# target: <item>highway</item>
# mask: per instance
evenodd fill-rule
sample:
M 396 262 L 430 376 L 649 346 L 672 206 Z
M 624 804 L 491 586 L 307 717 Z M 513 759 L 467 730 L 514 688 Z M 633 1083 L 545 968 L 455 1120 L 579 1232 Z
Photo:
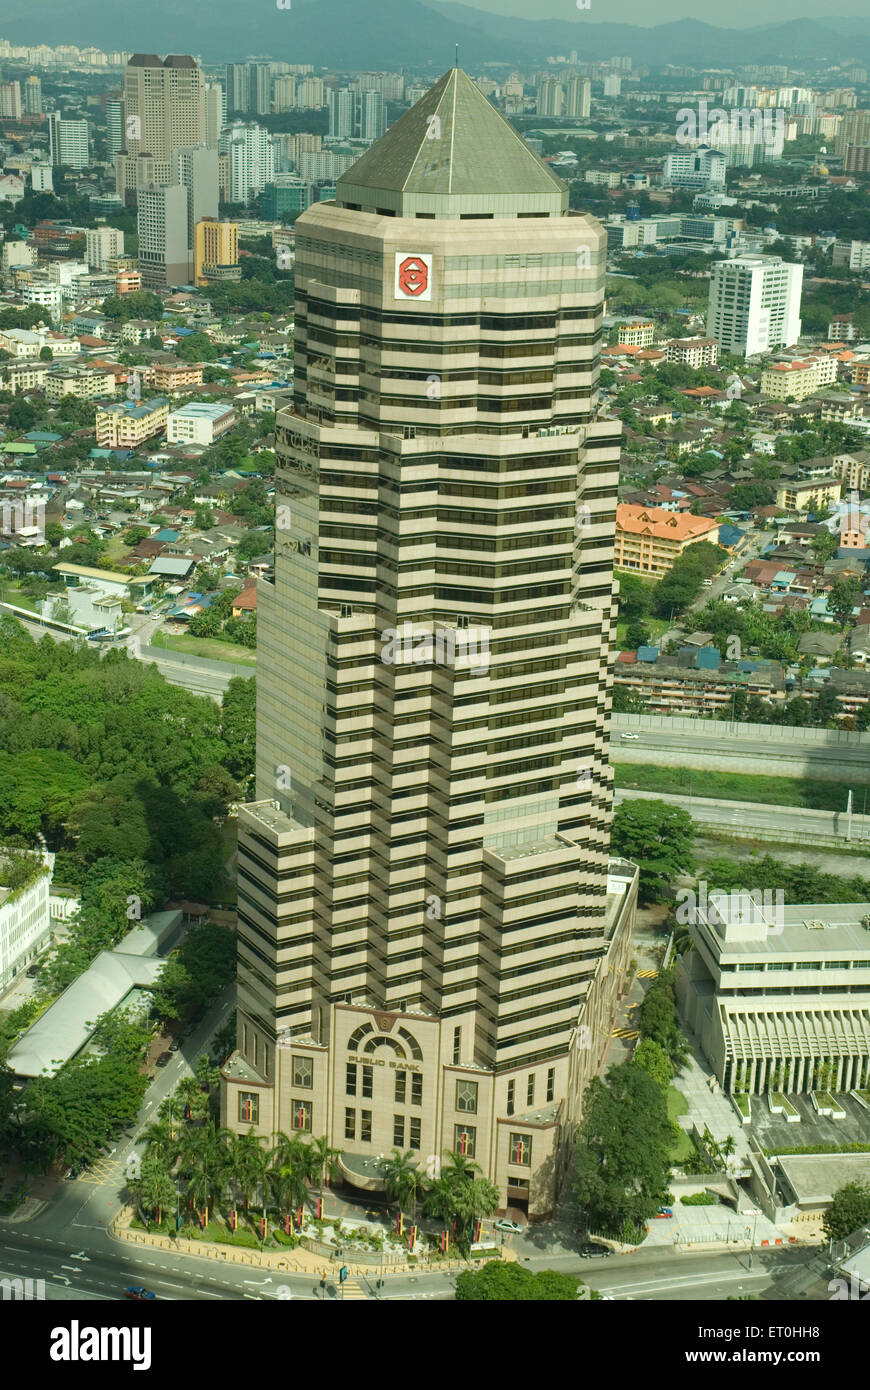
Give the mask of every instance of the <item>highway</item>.
M 845 781 L 855 789 L 870 785 L 870 734 L 852 735 L 850 740 L 837 740 L 837 731 L 774 728 L 768 731 L 763 725 L 639 715 L 614 715 L 611 752 L 613 762 L 736 772 Z M 637 740 L 623 739 L 622 732 L 637 732 Z M 696 777 L 697 791 L 703 792 L 703 779 Z
M 615 804 L 633 800 L 661 800 L 687 810 L 698 825 L 717 829 L 727 835 L 745 832 L 768 832 L 776 836 L 787 835 L 793 840 L 809 839 L 854 844 L 856 848 L 870 845 L 870 804 L 867 814 L 853 814 L 850 827 L 846 811 L 834 813 L 759 803 L 718 800 L 700 797 L 621 789 L 614 793 Z

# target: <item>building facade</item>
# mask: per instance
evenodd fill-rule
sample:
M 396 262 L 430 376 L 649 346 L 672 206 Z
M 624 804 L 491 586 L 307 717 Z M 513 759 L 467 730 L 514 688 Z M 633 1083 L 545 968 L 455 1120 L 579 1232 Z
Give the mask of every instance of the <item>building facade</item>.
M 800 307 L 803 273 L 803 265 L 786 263 L 777 257 L 748 255 L 716 262 L 712 265 L 706 330 L 707 336 L 715 338 L 723 351 L 747 357 L 796 343 L 801 333 Z
M 444 1148 L 467 1154 L 500 1186 L 502 1203 L 534 1213 L 552 1209 L 563 1139 L 577 1120 L 582 1087 L 599 1062 L 625 968 L 636 890 L 634 866 L 608 865 L 611 777 L 607 756 L 614 612 L 612 562 L 620 428 L 594 414 L 603 307 L 605 234 L 593 218 L 568 212 L 566 190 L 464 74 L 454 68 L 339 180 L 335 203 L 317 203 L 296 222 L 295 405 L 277 421 L 275 583 L 260 583 L 257 800 L 239 812 L 239 1046 L 224 1071 L 223 1122 L 269 1141 L 279 1130 L 329 1135 L 350 1182 L 377 1186 L 374 1159 L 395 1144 L 435 1163 Z
M 656 576 L 666 574 L 688 546 L 703 541 L 717 543 L 719 524 L 710 518 L 694 516 L 688 513 L 675 513 L 669 509 L 620 503 L 616 510 L 615 567 Z
M 0 993 L 8 987 L 23 968 L 33 960 L 49 943 L 51 934 L 49 904 L 49 896 L 54 854 L 44 853 L 40 863 L 35 859 L 29 879 L 14 887 L 5 886 L 10 878 L 7 864 L 0 863 Z M 16 869 L 21 873 L 21 866 L 12 859 Z

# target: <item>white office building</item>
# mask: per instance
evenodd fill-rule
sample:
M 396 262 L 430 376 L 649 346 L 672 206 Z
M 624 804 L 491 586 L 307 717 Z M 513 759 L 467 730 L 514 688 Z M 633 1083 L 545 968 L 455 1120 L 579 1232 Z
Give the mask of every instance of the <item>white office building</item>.
M 61 165 L 73 168 L 86 168 L 90 162 L 88 121 L 84 120 L 71 120 L 63 119 L 56 113 L 48 117 L 50 158 L 53 165 Z
M 168 414 L 167 422 L 167 444 L 192 443 L 209 447 L 236 423 L 236 411 L 224 403 L 191 402 Z
M 720 151 L 702 147 L 696 150 L 681 148 L 669 153 L 665 159 L 663 173 L 663 183 L 675 187 L 683 187 L 705 191 L 725 187 L 726 159 Z
M 17 852 L 0 864 L 0 991 L 5 990 L 24 967 L 29 963 L 50 943 L 49 891 L 55 855 L 46 852 L 33 858 L 32 878 L 26 882 L 25 867 Z M 1 886 L 9 882 L 13 874 L 25 881 L 16 887 Z
M 99 226 L 86 229 L 86 259 L 90 270 L 106 270 L 109 260 L 124 254 L 124 233 L 115 227 Z
M 723 352 L 728 352 L 747 357 L 796 344 L 801 332 L 800 308 L 803 267 L 771 256 L 747 255 L 713 263 L 709 295 L 706 336 L 715 338 Z

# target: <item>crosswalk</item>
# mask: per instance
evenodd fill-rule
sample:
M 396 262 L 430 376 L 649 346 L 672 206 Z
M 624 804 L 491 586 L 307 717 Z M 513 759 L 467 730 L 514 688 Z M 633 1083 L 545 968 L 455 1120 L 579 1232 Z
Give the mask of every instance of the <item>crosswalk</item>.
M 637 979 L 652 979 L 658 977 L 659 971 L 655 969 L 646 969 L 637 971 Z
M 352 1299 L 366 1299 L 368 1295 L 357 1280 L 348 1278 L 341 1287 L 343 1300 Z
M 627 1039 L 636 1039 L 638 1036 L 638 1030 L 624 1027 L 622 1027 L 612 1029 L 612 1036 Z

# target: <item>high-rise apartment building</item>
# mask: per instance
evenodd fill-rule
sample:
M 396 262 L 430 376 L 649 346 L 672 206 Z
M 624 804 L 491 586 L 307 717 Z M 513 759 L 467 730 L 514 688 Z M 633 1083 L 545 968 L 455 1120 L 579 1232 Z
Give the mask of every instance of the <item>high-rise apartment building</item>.
M 206 84 L 205 143 L 209 148 L 217 149 L 221 131 L 226 122 L 226 91 L 219 82 L 211 82 Z
M 26 79 L 23 90 L 25 114 L 34 115 L 42 115 L 42 91 L 40 78 L 34 74 Z
M 239 113 L 246 114 L 249 109 L 249 65 L 245 63 L 226 64 L 226 104 L 228 113 Z
M 565 85 L 565 98 L 564 113 L 566 117 L 583 118 L 589 117 L 591 108 L 591 83 L 587 77 L 577 76 L 568 79 Z
M 349 89 L 339 89 L 328 92 L 329 126 L 329 136 L 341 140 L 359 139 L 372 143 L 386 132 L 386 109 L 384 97 L 378 90 L 367 90 L 359 93 Z
M 73 168 L 86 168 L 90 161 L 89 127 L 87 120 L 73 120 L 63 119 L 58 113 L 53 113 L 48 119 L 50 157 L 52 165 L 61 165 Z
M 271 113 L 271 90 L 272 86 L 271 67 L 269 63 L 254 62 L 249 65 L 249 110 L 252 115 L 267 115 Z
M 594 219 L 568 210 L 567 190 L 461 70 L 452 70 L 338 181 L 335 203 L 316 203 L 296 221 L 295 403 L 276 420 L 276 580 L 259 585 L 257 801 L 239 810 L 238 1048 L 224 1069 L 223 1122 L 269 1142 L 280 1130 L 330 1136 L 348 1180 L 372 1186 L 374 1159 L 395 1144 L 431 1167 L 447 1148 L 471 1157 L 499 1185 L 504 1205 L 547 1211 L 585 1084 L 597 1068 L 628 959 L 636 880 L 634 866 L 608 861 L 612 779 L 607 758 L 619 425 L 595 415 L 605 273 L 605 233 Z
M 252 124 L 246 124 L 237 121 L 225 129 L 220 138 L 219 149 L 227 158 L 227 200 L 232 203 L 247 203 L 254 194 L 261 192 L 267 182 L 273 180 L 275 169 L 275 152 L 272 140 L 265 128 Z
M 283 113 L 294 109 L 296 102 L 296 78 L 291 74 L 284 74 L 276 77 L 274 81 L 273 94 L 273 109 L 275 113 Z
M 139 189 L 137 221 L 139 244 L 138 257 L 143 289 L 158 290 L 178 287 L 187 284 L 190 278 L 188 227 L 188 191 L 182 184 Z
M 835 148 L 835 154 L 839 157 L 844 157 L 848 154 L 850 147 L 864 147 L 870 145 L 870 110 L 863 109 L 847 111 L 844 115 L 839 128 Z
M 554 77 L 548 76 L 538 85 L 536 97 L 536 114 L 540 116 L 561 117 L 564 111 L 565 93 L 563 85 Z
M 797 343 L 801 329 L 800 311 L 803 265 L 787 263 L 776 257 L 744 255 L 712 264 L 706 327 L 706 335 L 716 339 L 722 351 L 749 356 Z
M 124 110 L 122 98 L 118 97 L 107 98 L 105 105 L 106 121 L 106 151 L 108 160 L 114 164 L 115 157 L 124 149 Z
M 0 82 L 0 117 L 20 119 L 22 115 L 21 86 L 19 80 L 9 82 Z
M 302 80 L 297 83 L 296 98 L 296 108 L 301 109 L 321 109 L 326 105 L 325 88 L 323 79 L 312 76 L 304 76 Z

